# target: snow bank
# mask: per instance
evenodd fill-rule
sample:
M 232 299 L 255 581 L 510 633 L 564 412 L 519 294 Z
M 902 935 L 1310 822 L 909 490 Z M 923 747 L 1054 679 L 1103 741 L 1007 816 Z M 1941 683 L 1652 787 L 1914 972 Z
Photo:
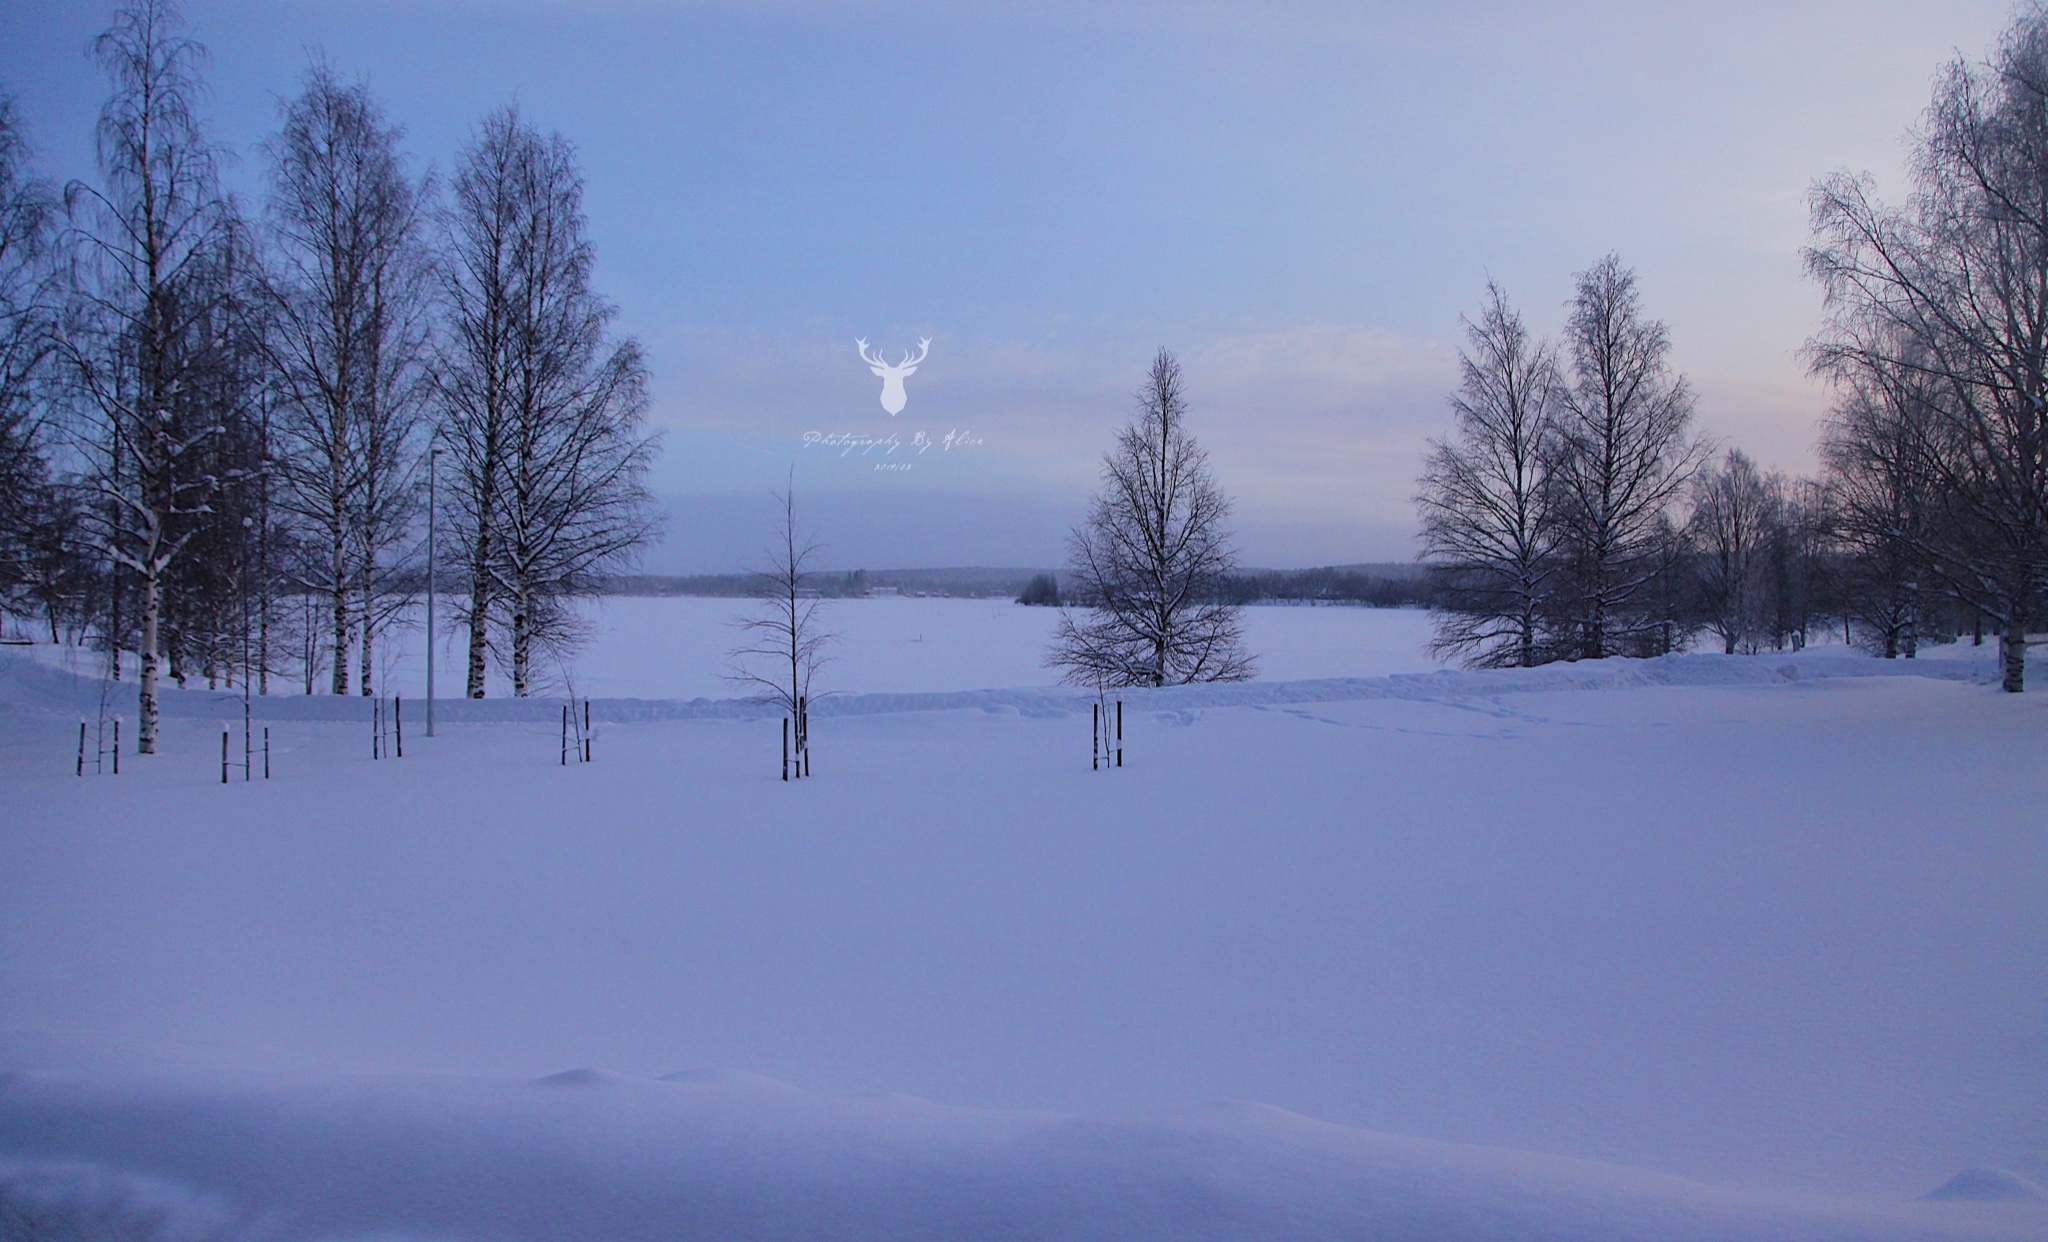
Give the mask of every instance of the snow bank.
M 0 1145 L 19 1157 L 0 1169 L 0 1204 L 55 1203 L 161 1223 L 123 1238 L 261 1236 L 278 1241 L 372 1235 L 469 1238 L 479 1242 L 689 1242 L 734 1238 L 944 1240 L 1023 1238 L 1141 1242 L 1202 1239 L 1451 1239 L 1478 1242 L 1555 1238 L 1586 1242 L 1847 1242 L 2038 1239 L 2048 1227 L 2048 1210 L 2035 1203 L 1907 1202 L 1877 1205 L 1740 1193 L 1612 1165 L 1498 1149 L 1402 1138 L 1327 1124 L 1267 1106 L 1225 1105 L 1103 1116 L 963 1110 L 901 1096 L 854 1098 L 811 1093 L 755 1076 L 700 1071 L 652 1081 L 581 1069 L 532 1081 L 442 1076 L 369 1076 L 115 1085 L 17 1076 L 0 1087 Z
M 1813 679 L 1906 676 L 1992 685 L 1998 676 L 1992 656 L 1915 661 L 1873 659 L 1838 647 L 1808 652 L 1753 656 L 1686 654 L 1645 660 L 1613 659 L 1521 669 L 1467 671 L 1219 684 L 1117 692 L 1132 707 L 1161 710 L 1388 700 L 1431 701 L 1529 693 L 1689 686 L 1714 687 L 1768 686 Z M 975 709 L 1054 717 L 1087 712 L 1092 692 L 1072 687 L 1030 687 L 907 693 L 826 694 L 813 703 L 815 716 L 848 716 Z M 133 711 L 133 683 L 101 683 L 13 653 L 0 653 L 0 708 L 91 716 L 105 691 L 118 711 Z M 592 698 L 592 718 L 610 723 L 714 719 L 759 719 L 779 712 L 749 699 L 700 697 L 691 699 Z M 451 723 L 547 722 L 559 719 L 561 699 L 436 699 L 437 719 Z M 250 711 L 261 720 L 367 722 L 372 705 L 361 697 L 275 695 L 253 699 Z M 240 719 L 245 705 L 240 693 L 165 689 L 160 710 L 166 718 Z M 412 700 L 413 723 L 423 722 L 424 703 Z
M 2011 1171 L 1997 1168 L 1981 1167 L 1964 1170 L 1923 1197 L 1931 1201 L 2012 1202 L 2048 1203 L 2048 1190 Z

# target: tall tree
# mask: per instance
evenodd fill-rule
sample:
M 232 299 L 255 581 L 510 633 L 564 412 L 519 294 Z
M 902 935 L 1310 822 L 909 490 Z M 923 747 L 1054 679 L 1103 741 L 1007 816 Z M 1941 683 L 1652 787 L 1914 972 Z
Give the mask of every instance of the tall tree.
M 358 654 L 360 693 L 372 694 L 376 636 L 404 598 L 403 553 L 417 520 L 417 443 L 430 392 L 426 358 L 431 268 L 424 235 L 430 182 L 408 178 L 400 148 L 403 130 L 389 122 L 363 83 L 344 83 L 318 59 L 306 70 L 299 95 L 282 105 L 282 129 L 268 144 L 271 189 L 268 212 L 279 270 L 271 288 L 275 325 L 269 337 L 283 399 L 277 423 L 282 480 L 280 499 L 311 544 L 299 567 L 299 586 L 324 598 L 331 640 L 333 694 L 348 692 L 350 652 Z
M 1863 368 L 1847 385 L 1824 425 L 1821 449 L 1826 468 L 1836 535 L 1845 555 L 1840 601 L 1865 648 L 1886 658 L 1915 655 L 1924 600 L 1922 585 L 1930 572 L 1925 552 L 1941 536 L 1936 528 L 1940 508 L 1924 455 L 1930 412 L 1926 378 L 1917 371 Z
M 1147 686 L 1249 679 L 1254 663 L 1243 644 L 1237 607 L 1220 598 L 1236 559 L 1224 526 L 1230 504 L 1208 469 L 1207 456 L 1187 430 L 1183 372 L 1174 355 L 1161 348 L 1138 395 L 1139 416 L 1120 431 L 1115 448 L 1104 457 L 1100 485 L 1085 520 L 1069 537 L 1069 579 L 1092 608 L 1079 618 L 1064 609 L 1048 662 L 1073 683 L 1104 687 Z
M 179 517 L 177 527 L 186 541 L 183 554 L 166 571 L 164 602 L 165 657 L 172 677 L 182 686 L 195 668 L 211 687 L 255 675 L 255 629 L 271 584 L 262 501 L 269 472 L 262 420 L 270 375 L 263 348 L 265 303 L 251 234 L 240 232 L 233 243 L 216 249 L 194 282 L 210 293 L 191 327 L 204 352 L 185 380 L 185 396 L 215 425 L 193 450 L 198 471 L 211 482 L 211 494 L 201 510 Z
M 544 136 L 508 105 L 485 118 L 459 161 L 447 226 L 449 327 L 439 372 L 448 449 L 469 574 L 469 695 L 481 698 L 494 624 L 516 696 L 530 692 L 536 649 L 566 643 L 574 635 L 567 600 L 594 591 L 598 576 L 626 563 L 657 529 L 644 479 L 654 446 L 644 427 L 647 372 L 637 340 L 609 338 L 614 311 L 590 286 L 594 255 L 581 205 L 583 185 L 570 144 L 559 134 Z
M 453 200 L 442 218 L 446 323 L 434 369 L 441 415 L 439 434 L 448 452 L 451 501 L 469 598 L 461 618 L 467 630 L 466 694 L 472 698 L 484 698 L 503 511 L 502 490 L 510 446 L 517 302 L 521 296 L 517 254 L 524 215 L 523 166 L 528 154 L 516 112 L 508 107 L 486 116 L 459 157 L 452 184 Z
M 39 594 L 37 586 L 55 583 L 42 569 L 40 553 L 55 535 L 61 547 L 70 512 L 52 486 L 43 435 L 49 362 L 57 339 L 52 236 L 56 202 L 50 185 L 29 173 L 30 145 L 12 96 L 0 92 L 0 609 Z M 44 597 L 53 636 L 58 623 L 54 600 Z
M 655 443 L 645 430 L 647 371 L 637 339 L 610 340 L 609 328 L 616 311 L 590 287 L 594 255 L 582 209 L 583 182 L 570 143 L 559 134 L 542 135 L 510 115 L 512 140 L 518 147 L 522 215 L 515 243 L 514 285 L 502 533 L 493 563 L 495 597 L 503 601 L 513 694 L 524 697 L 530 690 L 535 650 L 565 647 L 575 636 L 565 604 L 574 596 L 594 594 L 599 575 L 625 566 L 657 530 L 651 500 L 644 481 Z
M 1566 332 L 1572 379 L 1558 390 L 1546 504 L 1556 520 L 1564 571 L 1553 599 L 1553 620 L 1570 659 L 1666 651 L 1675 640 L 1669 585 L 1680 547 L 1670 513 L 1710 450 L 1690 430 L 1695 400 L 1686 380 L 1669 372 L 1669 336 L 1663 323 L 1643 317 L 1633 272 L 1612 253 L 1578 276 Z
M 1453 438 L 1433 442 L 1416 494 L 1426 559 L 1436 580 L 1433 651 L 1461 657 L 1473 667 L 1533 666 L 1551 657 L 1545 623 L 1556 573 L 1556 526 L 1545 504 L 1545 468 L 1558 380 L 1554 353 L 1546 343 L 1533 339 L 1499 286 L 1488 284 L 1488 302 L 1478 322 L 1465 321 L 1467 348 L 1460 353 L 1462 384 L 1450 402 L 1458 423 Z
M 1807 265 L 1826 290 L 1828 323 L 1810 347 L 1815 369 L 1845 382 L 1883 384 L 1908 373 L 1924 381 L 1920 417 L 1905 425 L 1934 516 L 1916 549 L 1921 566 L 1942 591 L 1993 618 L 2000 628 L 2004 689 L 2023 691 L 2026 633 L 2048 598 L 2048 9 L 2033 4 L 2019 14 L 1986 64 L 1953 60 L 1939 78 L 1911 155 L 1914 193 L 1902 208 L 1876 201 L 1870 180 L 1841 174 L 1818 183 L 1812 196 L 1814 234 Z
M 224 251 L 236 244 L 237 216 L 218 186 L 216 147 L 206 140 L 194 110 L 204 49 L 185 35 L 182 18 L 171 0 L 140 0 L 120 10 L 92 49 L 115 86 L 95 130 L 100 185 L 70 184 L 65 195 L 80 250 L 79 296 L 67 315 L 62 348 L 88 418 L 77 445 L 87 462 L 101 552 L 134 577 L 139 614 L 139 752 L 157 750 L 160 634 L 167 574 L 199 529 L 220 481 L 206 470 L 205 441 L 222 428 L 222 413 L 205 402 L 204 371 L 215 363 L 212 346 Z

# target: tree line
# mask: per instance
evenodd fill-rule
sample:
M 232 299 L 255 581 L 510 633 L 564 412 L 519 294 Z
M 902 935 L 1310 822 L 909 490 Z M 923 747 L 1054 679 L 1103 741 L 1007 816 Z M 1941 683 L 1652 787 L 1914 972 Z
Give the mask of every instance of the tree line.
M 140 750 L 154 750 L 159 676 L 268 690 L 271 677 L 296 672 L 306 692 L 374 693 L 380 644 L 423 591 L 430 478 L 437 494 L 440 561 L 467 641 L 466 693 L 482 698 L 493 666 L 526 695 L 542 662 L 579 638 L 568 601 L 624 567 L 656 528 L 644 477 L 655 445 L 645 428 L 648 373 L 639 343 L 614 332 L 615 309 L 596 292 L 575 149 L 507 104 L 482 117 L 457 155 L 448 185 L 408 164 L 399 127 L 366 88 L 314 57 L 261 150 L 266 195 L 252 210 L 221 186 L 225 150 L 208 135 L 198 111 L 206 57 L 172 0 L 134 0 L 91 45 L 111 87 L 93 135 L 97 177 L 59 187 L 33 174 L 30 142 L 11 98 L 0 93 L 0 604 L 15 620 L 106 652 L 116 678 L 128 652 L 140 684 Z
M 1435 599 L 1431 577 L 1403 566 L 1327 566 L 1287 570 L 1261 569 L 1232 571 L 1205 585 L 1204 602 L 1244 605 L 1269 602 L 1276 603 L 1339 604 L 1383 608 L 1427 606 Z M 1016 595 L 1017 603 L 1034 606 L 1093 603 L 1085 582 L 1071 582 L 1063 592 L 1058 574 L 1042 572 L 1032 575 Z
M 1417 489 L 1436 652 L 1475 667 L 1527 667 L 1554 661 L 1668 654 L 1706 637 L 1727 654 L 1803 648 L 1818 631 L 1836 632 L 1876 655 L 1913 657 L 1921 645 L 1971 633 L 1979 642 L 1992 616 L 1962 596 L 1937 589 L 1887 525 L 1881 502 L 1907 497 L 1834 446 L 1852 406 L 1831 414 L 1821 478 L 1794 478 L 1762 469 L 1740 449 L 1719 450 L 1692 429 L 1696 401 L 1684 379 L 1667 368 L 1668 332 L 1643 314 L 1633 274 L 1610 255 L 1579 277 L 1562 348 L 1534 337 L 1498 286 L 1467 330 L 1460 387 L 1451 400 L 1457 430 L 1431 446 Z
M 1431 445 L 1416 497 L 1438 599 L 1436 650 L 1476 666 L 1527 666 L 1550 661 L 1670 652 L 1707 633 L 1727 652 L 1803 646 L 1813 626 L 1840 624 L 1849 638 L 1878 655 L 1912 657 L 1921 643 L 1998 635 L 2004 689 L 2023 690 L 2027 632 L 2048 605 L 2048 12 L 2034 6 L 2017 17 L 1987 61 L 1954 60 L 1942 73 L 1911 149 L 1912 195 L 1900 206 L 1877 201 L 1868 178 L 1836 173 L 1814 186 L 1808 269 L 1826 292 L 1824 325 L 1805 348 L 1813 373 L 1833 382 L 1838 397 L 1822 424 L 1820 476 L 1797 480 L 1762 471 L 1739 449 L 1719 453 L 1693 431 L 1694 393 L 1668 366 L 1668 331 L 1642 311 L 1633 273 L 1611 255 L 1579 275 L 1560 344 L 1535 339 L 1499 287 L 1467 328 L 1453 434 Z

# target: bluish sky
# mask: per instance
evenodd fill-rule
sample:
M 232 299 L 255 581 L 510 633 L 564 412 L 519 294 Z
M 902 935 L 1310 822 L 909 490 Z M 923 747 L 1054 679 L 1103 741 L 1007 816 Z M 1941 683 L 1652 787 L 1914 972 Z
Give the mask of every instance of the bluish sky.
M 1187 366 L 1194 429 L 1231 494 L 1246 562 L 1288 566 L 1413 556 L 1411 487 L 1427 437 L 1445 432 L 1461 315 L 1498 279 L 1541 331 L 1556 331 L 1574 272 L 1613 249 L 1637 270 L 1648 309 L 1670 325 L 1675 362 L 1699 388 L 1703 429 L 1786 471 L 1811 470 L 1814 423 L 1829 399 L 1796 357 L 1820 310 L 1800 265 L 1810 181 L 1838 167 L 1875 172 L 1888 195 L 1901 195 L 1904 139 L 1946 57 L 1984 54 L 2010 12 L 2003 0 L 1930 3 L 1236 4 L 655 3 L 650 0 L 191 1 L 187 14 L 211 53 L 214 134 L 242 157 L 232 182 L 260 202 L 260 143 L 313 48 L 369 83 L 408 134 L 416 166 L 446 170 L 474 120 L 507 99 L 579 145 L 602 287 L 650 350 L 663 449 L 654 484 L 674 510 L 670 537 L 649 568 L 711 571 L 748 564 L 765 536 L 764 494 L 791 470 L 835 565 L 1053 564 L 1154 348 L 1174 348 Z M 50 175 L 89 176 L 91 121 L 106 88 L 83 50 L 112 8 L 86 0 L 10 0 L 0 8 L 0 81 L 17 94 Z M 897 356 L 924 335 L 934 341 L 900 415 L 888 415 L 854 338 Z M 804 446 L 810 433 L 899 438 L 894 454 Z M 916 453 L 913 436 L 975 440 Z

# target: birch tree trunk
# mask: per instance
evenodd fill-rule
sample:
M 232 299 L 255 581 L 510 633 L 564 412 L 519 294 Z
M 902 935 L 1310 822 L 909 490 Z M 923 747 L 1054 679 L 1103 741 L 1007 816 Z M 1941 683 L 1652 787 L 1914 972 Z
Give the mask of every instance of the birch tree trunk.
M 515 697 L 527 697 L 529 689 L 529 676 L 532 647 L 531 598 L 525 591 L 514 589 L 510 619 L 512 692 Z
M 472 586 L 467 624 L 468 636 L 466 674 L 466 695 L 474 700 L 486 697 L 486 682 L 488 647 L 488 625 L 492 607 L 492 598 L 488 583 L 490 571 L 487 559 L 491 552 L 488 534 L 478 536 L 471 564 Z
M 342 585 L 347 581 L 346 546 L 338 531 L 331 550 L 331 568 L 334 587 L 331 597 L 331 637 L 333 648 L 331 676 L 331 694 L 346 695 L 349 689 L 349 671 L 348 658 L 352 641 L 352 635 L 347 594 Z
M 141 575 L 141 630 L 138 666 L 138 707 L 137 754 L 156 754 L 159 730 L 158 682 L 159 678 L 158 633 L 161 613 L 161 572 L 145 568 Z
M 2019 693 L 2024 691 L 2026 648 L 2026 625 L 2024 619 L 2016 619 L 2008 622 L 2001 641 L 2001 657 L 2002 687 L 2006 692 Z

